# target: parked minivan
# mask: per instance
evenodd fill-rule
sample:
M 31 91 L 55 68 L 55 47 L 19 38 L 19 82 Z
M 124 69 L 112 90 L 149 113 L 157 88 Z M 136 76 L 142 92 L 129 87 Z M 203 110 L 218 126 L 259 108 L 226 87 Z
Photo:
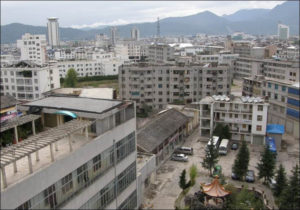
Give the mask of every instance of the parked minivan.
M 175 152 L 176 153 L 186 154 L 189 155 L 193 155 L 193 148 L 189 147 L 180 147 L 176 149 Z
M 222 155 L 226 155 L 227 153 L 229 141 L 228 139 L 223 139 L 220 144 L 219 147 L 219 154 Z

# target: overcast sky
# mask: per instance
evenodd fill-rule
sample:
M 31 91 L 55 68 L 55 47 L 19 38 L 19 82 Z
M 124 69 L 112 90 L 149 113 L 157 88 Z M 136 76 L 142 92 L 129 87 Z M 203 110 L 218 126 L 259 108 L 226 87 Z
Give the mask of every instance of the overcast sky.
M 161 18 L 180 16 L 185 16 L 195 14 L 207 10 L 212 12 L 218 15 L 231 14 L 241 9 L 266 8 L 271 9 L 277 5 L 283 3 L 283 1 L 129 1 L 44 1 L 5 1 L 1 0 L 1 25 L 5 25 L 11 23 L 20 23 L 39 26 L 46 26 L 47 17 L 58 17 L 60 26 L 65 27 L 73 27 L 77 28 L 88 27 L 95 27 L 101 25 L 115 25 L 140 22 L 156 21 L 157 17 Z

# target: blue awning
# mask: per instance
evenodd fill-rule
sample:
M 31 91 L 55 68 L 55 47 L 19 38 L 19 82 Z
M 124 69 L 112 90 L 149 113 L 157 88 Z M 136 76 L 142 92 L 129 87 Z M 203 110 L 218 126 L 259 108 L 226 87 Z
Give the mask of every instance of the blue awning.
M 267 136 L 266 138 L 266 142 L 267 146 L 269 146 L 270 151 L 276 153 L 277 152 L 275 140 L 274 138 L 270 137 Z
M 69 111 L 61 110 L 54 113 L 57 114 L 66 115 L 71 117 L 75 119 L 77 118 L 77 115 L 74 113 Z
M 272 134 L 284 134 L 284 126 L 279 124 L 268 124 L 267 127 L 267 131 L 265 132 Z

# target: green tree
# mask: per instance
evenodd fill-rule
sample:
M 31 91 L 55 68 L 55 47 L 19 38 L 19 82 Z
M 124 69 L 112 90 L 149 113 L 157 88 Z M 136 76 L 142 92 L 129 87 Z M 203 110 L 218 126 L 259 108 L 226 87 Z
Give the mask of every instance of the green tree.
M 186 189 L 187 184 L 186 181 L 186 170 L 184 169 L 181 174 L 180 177 L 179 181 L 179 185 L 182 190 Z
M 197 169 L 196 165 L 193 164 L 190 168 L 189 175 L 190 175 L 191 185 L 193 186 L 195 184 L 195 180 L 197 176 Z
M 210 176 L 212 176 L 212 170 L 217 163 L 218 161 L 218 151 L 212 143 L 212 141 L 210 145 L 209 144 L 206 151 L 205 151 L 206 153 L 202 163 L 202 167 L 203 167 L 209 170 L 210 172 Z
M 300 181 L 299 168 L 297 164 L 292 171 L 292 177 L 290 178 L 288 186 L 287 186 L 281 194 L 279 201 L 280 202 L 279 209 L 300 209 Z
M 240 148 L 236 158 L 234 162 L 233 169 L 232 167 L 233 173 L 235 173 L 241 180 L 245 176 L 248 170 L 248 168 L 250 156 L 249 150 L 245 141 L 243 140 Z
M 271 179 L 274 175 L 275 163 L 275 159 L 274 155 L 270 150 L 268 146 L 265 146 L 263 153 L 261 155 L 261 159 L 257 166 L 257 168 L 259 172 L 258 176 L 260 177 L 258 178 L 264 178 L 264 182 L 265 184 L 270 183 Z
M 218 136 L 220 140 L 225 139 L 231 139 L 231 135 L 229 127 L 227 124 L 225 125 L 221 123 L 217 123 L 217 124 L 213 132 L 213 133 L 214 136 Z
M 64 81 L 65 87 L 75 87 L 77 83 L 77 72 L 72 68 L 70 69 L 69 69 L 66 76 Z
M 284 168 L 281 163 L 277 171 L 275 179 L 276 182 L 274 188 L 274 195 L 278 197 L 279 197 L 287 185 L 287 182 L 286 173 Z

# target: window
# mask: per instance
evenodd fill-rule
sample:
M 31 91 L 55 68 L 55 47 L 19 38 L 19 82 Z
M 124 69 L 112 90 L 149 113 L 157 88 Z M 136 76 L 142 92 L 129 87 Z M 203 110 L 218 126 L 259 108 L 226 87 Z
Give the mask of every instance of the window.
M 281 102 L 285 102 L 285 97 L 283 96 L 281 96 Z
M 246 124 L 243 124 L 242 127 L 245 128 L 246 128 Z
M 257 121 L 262 121 L 262 115 L 257 115 Z
M 225 107 L 225 103 L 220 103 L 220 107 Z
M 93 158 L 93 168 L 94 172 L 101 168 L 101 154 L 97 155 L 97 156 Z
M 261 125 L 257 125 L 256 127 L 256 131 L 262 131 L 262 126 Z
M 263 111 L 263 105 L 258 105 L 258 111 Z
M 35 70 L 34 72 L 34 76 L 37 76 L 37 72 Z
M 238 104 L 235 104 L 235 109 L 238 109 Z
M 24 203 L 15 209 L 19 210 L 23 210 L 30 209 L 31 208 L 31 204 L 30 200 Z
M 247 117 L 247 115 L 245 113 L 243 116 L 243 119 L 246 119 Z
M 235 118 L 238 118 L 238 114 L 235 114 Z
M 71 173 L 67 175 L 62 179 L 61 183 L 62 181 L 62 192 L 65 194 L 66 193 L 73 188 L 72 173 Z
M 12 70 L 10 73 L 11 76 L 14 76 L 14 72 Z
M 275 84 L 275 89 L 278 90 L 278 84 Z
M 56 196 L 55 185 L 52 185 L 45 190 L 44 191 L 45 204 L 46 206 L 50 205 L 50 208 L 53 209 L 56 207 L 57 203 Z
M 272 85 L 269 81 L 268 84 L 268 88 L 272 88 Z
M 162 84 L 158 84 L 158 88 L 162 88 Z
M 282 91 L 285 92 L 286 91 L 286 87 L 284 86 L 282 86 Z
M 77 180 L 78 184 L 86 183 L 89 179 L 88 177 L 87 164 L 85 164 L 81 166 L 77 169 Z
M 278 94 L 276 92 L 274 95 L 274 99 L 278 100 L 276 99 L 278 99 Z

